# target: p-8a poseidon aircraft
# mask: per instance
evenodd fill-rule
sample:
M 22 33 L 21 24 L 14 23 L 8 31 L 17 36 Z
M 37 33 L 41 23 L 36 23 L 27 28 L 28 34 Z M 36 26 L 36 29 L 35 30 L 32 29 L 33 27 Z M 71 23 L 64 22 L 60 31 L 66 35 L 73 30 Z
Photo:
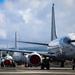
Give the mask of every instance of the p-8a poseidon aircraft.
M 46 66 L 46 69 L 49 69 L 49 66 L 50 60 L 57 60 L 55 61 L 59 60 L 61 62 L 61 66 L 64 66 L 64 61 L 67 60 L 73 61 L 73 70 L 75 66 L 75 42 L 74 44 L 75 40 L 75 34 L 72 34 L 64 36 L 60 38 L 57 38 L 56 32 L 55 21 L 54 7 L 54 3 L 52 6 L 52 16 L 51 31 L 51 42 L 49 44 L 41 43 L 30 42 L 22 41 L 18 41 L 16 42 L 26 43 L 40 45 L 47 46 L 48 48 L 48 53 L 47 51 L 45 52 L 41 52 L 35 51 L 37 52 L 33 51 L 29 51 L 25 50 L 26 51 L 22 50 L 8 50 L 9 51 L 13 51 L 20 52 L 29 53 L 27 56 L 28 65 L 32 66 L 36 66 L 41 65 L 41 69 L 44 69 Z M 6 51 L 6 50 L 2 50 L 4 51 Z M 1 50 L 3 49 L 0 49 Z M 46 58 L 47 57 L 49 58 Z

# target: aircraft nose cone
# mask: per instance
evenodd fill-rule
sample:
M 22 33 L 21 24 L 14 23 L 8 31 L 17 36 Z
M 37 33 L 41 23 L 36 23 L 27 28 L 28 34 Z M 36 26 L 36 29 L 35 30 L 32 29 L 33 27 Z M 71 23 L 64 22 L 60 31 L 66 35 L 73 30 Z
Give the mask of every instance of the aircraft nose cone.
M 64 43 L 66 44 L 70 44 L 71 43 L 71 39 L 70 39 L 67 37 L 66 36 L 63 40 Z

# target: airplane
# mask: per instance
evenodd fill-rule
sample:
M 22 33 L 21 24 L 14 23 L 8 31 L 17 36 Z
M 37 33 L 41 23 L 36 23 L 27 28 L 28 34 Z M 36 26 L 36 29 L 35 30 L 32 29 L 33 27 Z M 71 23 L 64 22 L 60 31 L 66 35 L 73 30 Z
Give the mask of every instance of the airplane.
M 12 67 L 16 67 L 15 63 L 13 59 L 13 57 L 8 54 L 3 58 L 2 55 L 2 50 L 1 53 L 1 67 L 6 67 L 4 66 L 8 67 L 8 66 Z
M 52 16 L 51 31 L 51 40 L 49 44 L 43 43 L 30 42 L 22 41 L 18 41 L 16 42 L 25 43 L 34 44 L 38 45 L 47 46 L 48 48 L 48 53 L 47 51 L 45 52 L 31 51 L 24 50 L 20 50 L 14 49 L 16 50 L 9 50 L 11 49 L 8 50 L 4 49 L 0 49 L 2 52 L 2 50 L 5 51 L 13 51 L 17 52 L 30 53 L 26 55 L 28 55 L 27 58 L 28 65 L 37 66 L 41 65 L 41 69 L 45 69 L 43 68 L 49 69 L 50 67 L 50 63 L 49 65 L 50 61 L 56 60 L 54 61 L 60 61 L 61 63 L 61 67 L 65 66 L 64 65 L 65 60 L 73 61 L 73 65 L 72 68 L 74 71 L 75 65 L 75 37 L 74 39 L 75 35 L 75 34 L 72 34 L 64 36 L 60 38 L 57 37 L 56 33 L 55 20 L 54 5 L 53 3 L 52 8 Z
M 49 44 L 45 44 L 45 43 L 35 43 L 35 42 L 17 41 L 22 43 L 37 44 L 37 45 L 43 45 L 43 46 L 47 46 L 48 47 L 48 53 L 46 53 L 52 55 L 53 57 L 50 56 L 50 58 L 52 58 L 53 60 L 60 60 L 61 61 L 61 67 L 64 67 L 64 62 L 65 62 L 65 60 L 72 60 L 73 61 L 73 70 L 75 66 L 75 43 L 74 42 L 75 42 L 75 38 L 74 37 L 75 37 L 75 34 L 72 33 L 72 34 L 67 35 L 60 38 L 58 38 L 56 34 L 56 27 L 55 27 L 55 13 L 54 13 L 54 4 L 52 6 L 51 42 Z M 48 65 L 49 66 L 49 65 Z M 49 67 L 48 68 L 49 68 Z
M 20 53 L 14 52 L 13 56 L 12 56 L 7 53 L 7 55 L 3 58 L 1 58 L 1 67 L 16 67 L 16 65 L 20 65 L 24 64 L 26 68 L 27 66 L 26 67 L 27 62 L 26 64 L 27 60 L 27 58 L 23 55 Z
M 3 67 L 16 67 L 16 65 L 20 65 L 24 64 L 26 68 L 27 66 L 26 67 L 27 62 L 26 64 L 27 60 L 26 56 L 21 53 L 17 52 L 14 52 L 13 56 L 11 56 L 8 52 L 5 57 L 4 56 L 3 58 L 1 54 L 1 64 L 0 62 L 2 68 Z M 1 51 L 1 53 L 2 53 L 2 52 Z
M 23 52 L 14 52 L 13 57 L 14 61 L 18 64 L 16 65 L 20 65 L 25 64 L 25 67 L 27 63 L 27 59 Z M 17 38 L 17 32 L 15 32 L 15 49 L 17 50 L 18 49 Z
M 1 58 L 1 67 L 10 67 L 8 66 L 12 67 L 16 67 L 16 65 L 20 65 L 25 64 L 26 67 L 26 65 L 27 59 L 25 55 L 22 53 L 16 52 L 12 53 L 12 57 L 8 52 L 8 50 L 6 56 L 4 58 L 1 50 L 1 56 L 0 54 Z M 16 34 L 18 33 L 15 33 L 15 49 L 17 49 L 17 41 L 16 43 L 17 38 Z

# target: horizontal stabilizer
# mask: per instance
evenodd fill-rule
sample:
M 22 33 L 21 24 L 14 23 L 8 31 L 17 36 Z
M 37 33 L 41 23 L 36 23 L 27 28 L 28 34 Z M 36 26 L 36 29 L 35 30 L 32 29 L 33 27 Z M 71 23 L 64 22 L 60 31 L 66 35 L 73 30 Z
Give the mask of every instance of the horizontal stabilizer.
M 38 45 L 49 46 L 49 45 L 44 43 L 40 43 L 30 42 L 21 41 L 17 41 L 17 42 L 24 43 L 34 44 Z

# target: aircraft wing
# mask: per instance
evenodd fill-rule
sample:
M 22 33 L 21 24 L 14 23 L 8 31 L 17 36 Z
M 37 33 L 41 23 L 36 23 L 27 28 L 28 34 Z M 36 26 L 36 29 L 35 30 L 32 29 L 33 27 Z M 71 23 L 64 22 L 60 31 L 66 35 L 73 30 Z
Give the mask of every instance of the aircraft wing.
M 47 52 L 35 51 L 33 51 L 21 50 L 9 49 L 0 49 L 0 51 L 4 51 L 15 52 L 19 52 L 23 53 L 28 54 L 36 52 L 41 55 L 43 56 L 50 57 L 56 57 L 52 55 L 47 53 Z
M 20 50 L 12 49 L 0 49 L 0 51 L 4 51 L 15 52 L 20 52 L 23 53 L 21 52 L 26 53 L 32 53 L 32 52 L 24 50 Z

